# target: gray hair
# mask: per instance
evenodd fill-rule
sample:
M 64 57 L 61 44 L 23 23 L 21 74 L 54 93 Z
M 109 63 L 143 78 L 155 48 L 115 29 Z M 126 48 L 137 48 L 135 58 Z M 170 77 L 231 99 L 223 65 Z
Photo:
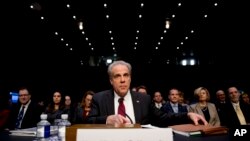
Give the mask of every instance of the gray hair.
M 117 66 L 118 65 L 122 65 L 127 67 L 129 71 L 130 75 L 131 73 L 132 68 L 131 64 L 130 64 L 127 62 L 120 60 L 119 61 L 115 61 L 108 66 L 108 70 L 107 71 L 110 78 L 112 75 L 112 71 L 113 67 Z

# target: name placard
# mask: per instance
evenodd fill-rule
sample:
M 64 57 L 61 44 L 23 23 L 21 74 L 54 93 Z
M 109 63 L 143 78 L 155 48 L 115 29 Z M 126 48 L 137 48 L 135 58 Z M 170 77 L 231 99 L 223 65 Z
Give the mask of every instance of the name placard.
M 77 129 L 77 136 L 76 141 L 173 141 L 173 133 L 171 128 L 160 128 L 154 129 L 140 128 L 136 128 L 124 129 L 126 128 L 121 129 L 117 128 L 119 129 Z

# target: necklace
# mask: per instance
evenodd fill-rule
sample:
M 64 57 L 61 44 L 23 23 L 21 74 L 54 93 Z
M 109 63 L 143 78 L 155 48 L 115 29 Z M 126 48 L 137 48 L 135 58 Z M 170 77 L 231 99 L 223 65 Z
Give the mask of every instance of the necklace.
M 203 112 L 207 110 L 209 108 L 206 106 L 200 109 L 203 111 Z

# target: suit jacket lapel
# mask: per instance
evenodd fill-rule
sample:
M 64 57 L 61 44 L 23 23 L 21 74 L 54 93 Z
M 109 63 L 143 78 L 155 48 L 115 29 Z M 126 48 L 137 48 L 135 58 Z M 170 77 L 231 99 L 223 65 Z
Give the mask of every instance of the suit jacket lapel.
M 140 122 L 141 112 L 140 106 L 141 108 L 140 104 L 140 100 L 138 96 L 136 95 L 138 94 L 136 94 L 132 92 L 131 91 L 131 96 L 132 98 L 134 111 L 136 123 Z
M 115 114 L 114 107 L 114 92 L 111 90 L 110 90 L 107 95 L 106 99 L 104 100 L 109 101 L 108 103 L 106 102 L 107 103 L 106 108 L 107 106 L 106 110 L 107 108 L 107 114 L 110 115 L 111 115 Z

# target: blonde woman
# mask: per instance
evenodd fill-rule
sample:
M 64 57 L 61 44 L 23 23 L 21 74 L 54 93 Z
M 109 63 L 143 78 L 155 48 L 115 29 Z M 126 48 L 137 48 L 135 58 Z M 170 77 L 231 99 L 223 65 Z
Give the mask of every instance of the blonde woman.
M 210 101 L 210 95 L 209 91 L 205 88 L 204 87 L 200 87 L 196 89 L 195 89 L 194 93 L 194 97 L 198 99 L 196 100 L 199 102 L 190 105 L 189 110 L 190 112 L 194 112 L 199 114 L 203 116 L 207 120 L 210 125 L 216 126 L 220 126 L 220 121 L 215 104 L 214 104 L 208 101 Z

